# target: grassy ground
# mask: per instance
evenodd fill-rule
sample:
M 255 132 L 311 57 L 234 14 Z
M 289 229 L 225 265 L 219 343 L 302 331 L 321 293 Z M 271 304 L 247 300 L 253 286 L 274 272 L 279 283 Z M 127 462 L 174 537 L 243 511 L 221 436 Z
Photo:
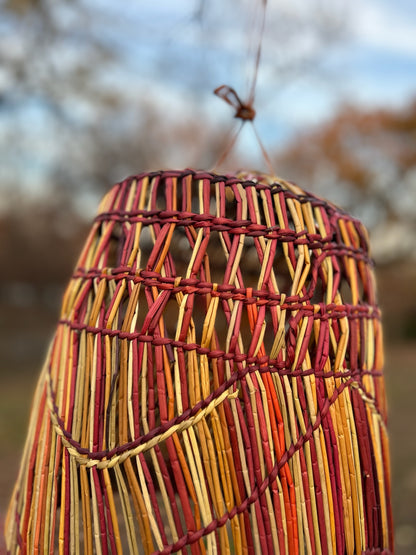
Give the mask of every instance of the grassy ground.
M 397 555 L 411 555 L 416 553 L 416 444 L 414 426 L 416 411 L 416 342 L 397 344 L 389 346 L 387 350 L 386 375 L 389 406 L 389 426 L 391 442 L 393 497 L 393 506 L 395 522 L 396 551 Z
M 396 342 L 386 342 L 386 374 L 390 412 L 390 421 L 393 485 L 393 503 L 395 522 L 396 550 L 397 555 L 411 555 L 416 553 L 416 446 L 413 427 L 415 421 L 416 377 L 416 341 Z M 20 345 L 13 343 L 13 332 L 8 344 L 3 341 L 1 348 L 3 356 L 0 369 L 0 444 L 2 448 L 0 452 L 0 516 L 5 513 L 12 486 L 17 474 L 19 458 L 26 430 L 33 390 L 47 345 L 47 336 L 52 326 L 52 317 L 46 320 L 41 330 L 29 317 L 27 338 L 20 329 L 19 337 Z M 25 345 L 30 354 L 34 365 L 28 368 L 25 357 L 18 357 L 13 366 L 7 354 L 11 348 L 25 349 Z M 39 341 L 40 335 L 44 337 L 43 343 Z M 13 323 L 9 321 L 10 326 L 13 331 Z

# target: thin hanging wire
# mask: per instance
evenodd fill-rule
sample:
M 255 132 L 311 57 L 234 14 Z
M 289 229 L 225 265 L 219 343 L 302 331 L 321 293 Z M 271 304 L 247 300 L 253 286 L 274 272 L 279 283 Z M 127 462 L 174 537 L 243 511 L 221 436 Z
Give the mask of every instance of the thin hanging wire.
M 257 36 L 257 42 L 255 50 L 252 76 L 249 80 L 247 101 L 243 101 L 237 93 L 234 88 L 227 85 L 221 85 L 214 90 L 214 94 L 221 98 L 235 109 L 234 117 L 241 120 L 241 123 L 226 146 L 222 154 L 216 163 L 214 169 L 218 168 L 230 154 L 245 123 L 248 122 L 252 125 L 254 133 L 261 150 L 264 159 L 271 174 L 275 173 L 269 156 L 262 142 L 259 134 L 254 123 L 256 113 L 254 106 L 258 74 L 260 64 L 267 9 L 267 0 L 260 0 L 262 5 L 261 14 L 261 20 Z M 251 56 L 249 50 L 249 58 Z

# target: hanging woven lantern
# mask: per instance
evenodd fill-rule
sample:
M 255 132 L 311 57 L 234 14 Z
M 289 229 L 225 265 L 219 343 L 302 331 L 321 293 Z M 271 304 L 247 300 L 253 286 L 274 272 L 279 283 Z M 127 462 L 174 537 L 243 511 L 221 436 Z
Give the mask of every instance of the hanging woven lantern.
M 10 553 L 231 553 L 242 554 L 389 553 L 392 548 L 388 445 L 383 369 L 382 332 L 366 232 L 360 223 L 331 204 L 275 177 L 249 174 L 223 176 L 186 170 L 141 174 L 116 185 L 105 197 L 63 299 L 61 315 L 36 391 L 25 450 L 6 525 L 7 546 Z

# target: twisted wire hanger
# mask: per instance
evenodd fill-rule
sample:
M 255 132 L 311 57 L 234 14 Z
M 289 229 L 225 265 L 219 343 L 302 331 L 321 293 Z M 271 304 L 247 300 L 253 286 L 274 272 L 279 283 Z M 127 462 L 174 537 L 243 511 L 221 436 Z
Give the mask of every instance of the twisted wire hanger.
M 273 166 L 254 123 L 256 112 L 254 105 L 258 74 L 260 64 L 267 9 L 267 0 L 260 0 L 262 4 L 261 24 L 259 28 L 256 52 L 254 60 L 254 67 L 247 100 L 243 101 L 234 88 L 224 84 L 218 87 L 213 91 L 215 95 L 222 99 L 235 109 L 234 117 L 242 122 L 215 165 L 215 169 L 222 164 L 231 152 L 244 125 L 247 121 L 251 124 L 264 159 L 271 174 L 274 174 Z

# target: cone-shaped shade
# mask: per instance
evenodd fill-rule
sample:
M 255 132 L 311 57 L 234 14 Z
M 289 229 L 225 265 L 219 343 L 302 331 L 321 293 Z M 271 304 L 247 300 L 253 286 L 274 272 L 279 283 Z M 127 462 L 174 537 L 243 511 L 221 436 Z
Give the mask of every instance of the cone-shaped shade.
M 188 171 L 143 174 L 116 185 L 105 197 L 63 299 L 61 315 L 35 395 L 26 445 L 6 524 L 7 545 L 11 553 L 218 553 L 255 554 L 376 553 L 392 550 L 389 469 L 380 313 L 376 304 L 374 276 L 364 226 L 336 207 L 279 179 L 257 175 L 222 176 Z

